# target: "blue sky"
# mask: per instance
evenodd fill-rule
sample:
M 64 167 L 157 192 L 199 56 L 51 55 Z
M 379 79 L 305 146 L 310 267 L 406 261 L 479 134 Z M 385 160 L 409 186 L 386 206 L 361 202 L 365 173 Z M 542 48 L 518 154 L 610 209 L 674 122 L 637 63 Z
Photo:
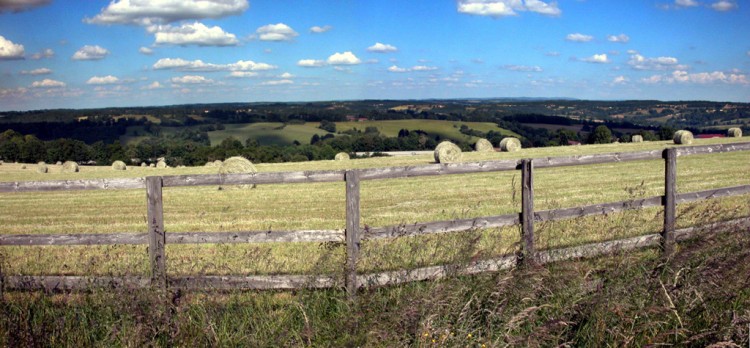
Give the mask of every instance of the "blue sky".
M 603 100 L 632 99 L 750 101 L 750 4 L 737 0 L 460 0 L 456 1 L 422 0 L 329 1 L 245 0 L 0 0 L 0 110 L 182 104 L 186 103 L 386 99 L 520 97 L 563 97 Z

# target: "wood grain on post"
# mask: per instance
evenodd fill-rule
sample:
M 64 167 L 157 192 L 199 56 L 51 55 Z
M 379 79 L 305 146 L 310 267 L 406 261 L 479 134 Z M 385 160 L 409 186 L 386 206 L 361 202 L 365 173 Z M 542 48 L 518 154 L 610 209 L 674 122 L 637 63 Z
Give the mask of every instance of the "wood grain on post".
M 159 287 L 166 287 L 167 283 L 166 278 L 165 250 L 166 236 L 164 227 L 163 210 L 162 185 L 162 177 L 146 177 L 147 204 L 147 215 L 149 230 L 148 235 L 149 249 L 149 256 L 151 268 L 151 275 L 152 285 Z
M 662 242 L 661 244 L 664 255 L 668 256 L 672 254 L 674 250 L 675 238 L 674 234 L 676 214 L 676 193 L 677 189 L 676 184 L 677 175 L 676 170 L 677 148 L 664 149 L 665 169 L 665 183 L 664 208 L 664 222 L 662 234 Z
M 522 207 L 521 220 L 522 226 L 521 247 L 519 260 L 519 264 L 533 264 L 536 260 L 534 244 L 534 229 L 533 176 L 533 163 L 531 159 L 525 159 L 521 162 L 522 180 Z
M 350 170 L 345 173 L 346 187 L 346 242 L 347 254 L 345 274 L 346 278 L 346 287 L 347 293 L 350 299 L 354 299 L 358 287 L 356 265 L 360 247 L 360 235 L 359 231 L 360 217 L 360 178 L 358 170 Z

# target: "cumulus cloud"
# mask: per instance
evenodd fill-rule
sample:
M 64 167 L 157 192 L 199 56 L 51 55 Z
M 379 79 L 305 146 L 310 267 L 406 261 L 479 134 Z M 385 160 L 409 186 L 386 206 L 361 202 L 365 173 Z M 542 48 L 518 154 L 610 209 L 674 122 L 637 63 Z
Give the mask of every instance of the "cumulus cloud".
M 618 43 L 625 43 L 629 42 L 630 39 L 628 35 L 624 34 L 621 34 L 617 35 L 609 35 L 607 38 L 608 41 Z
M 0 0 L 0 13 L 7 12 L 19 12 L 32 9 L 32 8 L 44 6 L 50 3 L 52 0 Z
M 25 51 L 23 45 L 14 43 L 12 41 L 8 40 L 2 36 L 0 36 L 0 60 L 12 60 L 23 59 Z
M 601 64 L 610 63 L 610 61 L 607 55 L 608 54 L 594 54 L 593 56 L 581 59 L 582 61 L 592 63 L 597 63 Z
M 697 1 L 693 0 L 675 0 L 675 5 L 679 7 L 692 7 L 699 6 L 699 4 Z
M 206 72 L 227 71 L 263 71 L 276 69 L 276 66 L 265 63 L 250 61 L 238 61 L 234 63 L 226 64 L 220 64 L 206 63 L 201 60 L 196 60 L 190 61 L 179 58 L 161 58 L 152 67 L 156 70 L 168 70 L 170 69 L 180 71 Z
M 30 59 L 37 60 L 44 58 L 52 58 L 55 54 L 53 50 L 48 48 L 41 51 L 42 52 L 35 53 L 30 56 Z
M 733 10 L 737 8 L 738 7 L 735 1 L 723 0 L 719 1 L 715 1 L 710 7 L 717 11 L 724 12 Z
M 228 33 L 218 26 L 209 27 L 199 22 L 195 22 L 191 24 L 184 24 L 179 26 L 165 25 L 158 25 L 149 27 L 148 30 L 155 34 L 155 44 L 160 45 L 174 45 L 221 46 L 233 46 L 238 45 L 239 41 L 234 34 Z
M 276 24 L 269 24 L 261 27 L 256 30 L 256 34 L 261 41 L 290 41 L 299 35 L 299 34 L 286 24 L 282 23 L 278 23 Z
M 504 69 L 512 71 L 523 72 L 542 72 L 543 70 L 541 67 L 537 66 L 514 65 L 506 65 L 502 67 Z
M 329 25 L 324 25 L 326 26 L 314 26 L 309 29 L 311 33 L 324 33 L 330 31 L 333 27 Z
M 229 76 L 235 78 L 244 78 L 257 77 L 258 73 L 250 71 L 232 71 Z
M 302 59 L 297 62 L 297 65 L 301 67 L 321 67 L 325 65 L 325 61 L 320 60 L 308 59 Z
M 40 81 L 34 81 L 31 86 L 33 88 L 52 88 L 65 87 L 66 85 L 65 83 L 60 81 L 49 79 L 44 79 Z
M 117 77 L 110 75 L 106 75 L 108 76 L 95 76 L 90 78 L 86 83 L 86 84 L 93 85 L 101 85 L 116 84 L 120 82 L 120 81 Z
M 414 66 L 410 68 L 402 68 L 395 65 L 394 65 L 386 69 L 390 72 L 400 73 L 416 71 L 417 72 L 433 71 L 438 69 L 437 67 L 421 65 Z
M 214 82 L 213 80 L 205 78 L 204 76 L 194 75 L 187 75 L 179 77 L 173 77 L 170 81 L 175 84 L 209 84 Z
M 629 80 L 627 77 L 620 75 L 622 76 L 618 76 L 613 79 L 613 83 L 616 84 L 624 84 L 630 81 Z
M 669 75 L 656 75 L 640 80 L 644 83 L 653 84 L 659 83 L 706 84 L 720 83 L 729 84 L 737 84 L 746 85 L 750 84 L 746 74 L 736 73 L 735 72 L 727 73 L 719 71 L 709 72 L 692 73 L 682 70 L 675 70 Z
M 139 49 L 139 53 L 146 55 L 152 55 L 154 50 L 148 47 L 140 47 Z
M 24 70 L 20 72 L 23 75 L 44 75 L 51 74 L 52 70 L 48 68 L 39 68 L 32 70 L 28 71 Z
M 141 88 L 141 89 L 148 90 L 153 90 L 162 88 L 165 87 L 158 82 L 159 81 L 155 81 L 150 84 Z
M 342 53 L 335 53 L 328 57 L 326 63 L 333 65 L 356 65 L 361 63 L 361 60 L 354 55 L 351 51 L 347 51 Z
M 398 49 L 394 46 L 388 44 L 384 44 L 379 42 L 376 42 L 375 44 L 367 48 L 367 51 L 373 52 L 382 53 L 396 52 Z
M 291 84 L 295 83 L 291 80 L 287 79 L 284 79 L 280 80 L 273 80 L 265 81 L 260 84 L 270 86 L 279 85 L 284 85 Z
M 400 73 L 407 72 L 410 70 L 406 68 L 402 68 L 395 65 L 392 66 L 387 69 L 390 72 Z
M 574 34 L 569 34 L 565 37 L 567 41 L 578 42 L 589 42 L 593 40 L 593 36 L 583 34 L 579 33 L 572 33 Z
M 100 60 L 105 58 L 110 52 L 106 49 L 99 46 L 94 46 L 86 45 L 77 51 L 72 57 L 73 60 Z
M 285 72 L 280 75 L 279 74 L 279 78 L 284 79 L 290 79 L 294 77 L 294 75 L 290 73 L 286 72 Z
M 639 70 L 664 70 L 673 69 L 678 67 L 679 62 L 677 58 L 671 57 L 665 57 L 647 58 L 641 55 L 636 53 L 637 54 L 632 54 L 630 58 L 627 63 L 629 65 L 634 69 Z
M 520 11 L 529 11 L 550 16 L 559 16 L 561 11 L 555 2 L 548 3 L 538 0 L 459 0 L 457 4 L 457 11 L 461 13 L 484 16 L 498 17 L 515 16 Z
M 126 24 L 145 25 L 162 24 L 186 20 L 196 20 L 210 18 L 215 19 L 233 15 L 237 15 L 248 9 L 249 5 L 247 0 L 152 0 L 148 1 L 142 0 L 112 0 L 109 5 L 94 17 L 84 19 L 86 23 L 101 24 Z

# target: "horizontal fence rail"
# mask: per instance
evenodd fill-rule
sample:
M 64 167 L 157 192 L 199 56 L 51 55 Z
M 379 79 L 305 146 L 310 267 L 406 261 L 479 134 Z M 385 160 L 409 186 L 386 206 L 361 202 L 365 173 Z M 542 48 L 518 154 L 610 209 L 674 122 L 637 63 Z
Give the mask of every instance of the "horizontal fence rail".
M 702 230 L 750 226 L 750 218 L 679 230 L 675 229 L 675 206 L 679 204 L 714 198 L 750 194 L 750 184 L 680 194 L 676 192 L 676 174 L 677 158 L 683 156 L 741 151 L 750 151 L 750 143 L 728 144 L 669 148 L 662 150 L 543 158 L 348 170 L 281 172 L 217 175 L 186 175 L 123 179 L 106 179 L 0 183 L 0 192 L 39 192 L 44 191 L 146 189 L 149 233 L 66 234 L 43 235 L 33 234 L 0 235 L 0 245 L 18 246 L 41 245 L 81 245 L 148 244 L 151 278 L 131 277 L 42 276 L 0 276 L 0 289 L 48 289 L 71 290 L 99 287 L 176 287 L 188 289 L 285 289 L 345 287 L 350 297 L 355 297 L 357 288 L 381 286 L 406 282 L 439 278 L 449 275 L 466 275 L 499 270 L 529 263 L 544 263 L 573 258 L 594 256 L 621 250 L 660 245 L 666 256 L 673 251 L 673 243 L 687 238 Z M 194 232 L 165 233 L 163 212 L 162 191 L 164 187 L 258 184 L 318 183 L 323 182 L 346 182 L 346 224 L 345 229 L 280 231 Z M 522 170 L 522 212 L 503 215 L 378 227 L 360 226 L 360 181 L 369 180 L 508 171 Z M 299 275 L 247 276 L 167 276 L 165 244 L 232 243 L 268 243 L 272 242 L 327 242 L 346 243 L 346 261 L 344 277 Z M 480 260 L 467 265 L 445 265 L 360 275 L 356 267 L 361 240 L 366 240 L 503 227 L 521 225 L 522 235 L 519 253 L 490 260 Z M 560 209 L 533 211 L 533 175 L 534 169 L 662 159 L 665 163 L 665 195 Z M 560 249 L 536 251 L 533 237 L 534 223 L 606 214 L 650 207 L 664 207 L 664 227 L 661 233 Z

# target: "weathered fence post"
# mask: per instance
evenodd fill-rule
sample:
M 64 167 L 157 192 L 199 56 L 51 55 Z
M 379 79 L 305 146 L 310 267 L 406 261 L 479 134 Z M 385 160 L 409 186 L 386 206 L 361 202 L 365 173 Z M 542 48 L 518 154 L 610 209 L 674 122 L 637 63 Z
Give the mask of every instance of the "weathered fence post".
M 151 269 L 151 282 L 153 286 L 158 287 L 166 288 L 167 284 L 166 274 L 165 253 L 165 248 L 166 238 L 164 226 L 162 190 L 163 182 L 161 177 L 146 177 L 147 204 L 147 215 L 149 231 L 148 233 L 149 249 L 149 254 Z
M 524 159 L 521 163 L 522 189 L 522 217 L 521 221 L 522 225 L 521 246 L 520 252 L 518 260 L 519 265 L 527 264 L 528 265 L 536 263 L 536 258 L 534 244 L 534 206 L 533 199 L 534 195 L 533 190 L 533 163 L 531 159 Z
M 664 150 L 663 156 L 665 160 L 665 193 L 663 202 L 664 210 L 664 221 L 663 230 L 661 234 L 661 244 L 662 250 L 665 256 L 669 256 L 674 252 L 675 237 L 674 233 L 676 216 L 676 194 L 677 188 L 676 184 L 677 174 L 676 170 L 677 148 L 670 148 Z
M 346 269 L 346 288 L 348 297 L 351 299 L 355 298 L 358 287 L 356 265 L 360 247 L 360 233 L 359 229 L 360 219 L 360 184 L 359 171 L 355 170 L 347 170 L 345 174 L 346 188 L 346 246 L 347 250 Z

